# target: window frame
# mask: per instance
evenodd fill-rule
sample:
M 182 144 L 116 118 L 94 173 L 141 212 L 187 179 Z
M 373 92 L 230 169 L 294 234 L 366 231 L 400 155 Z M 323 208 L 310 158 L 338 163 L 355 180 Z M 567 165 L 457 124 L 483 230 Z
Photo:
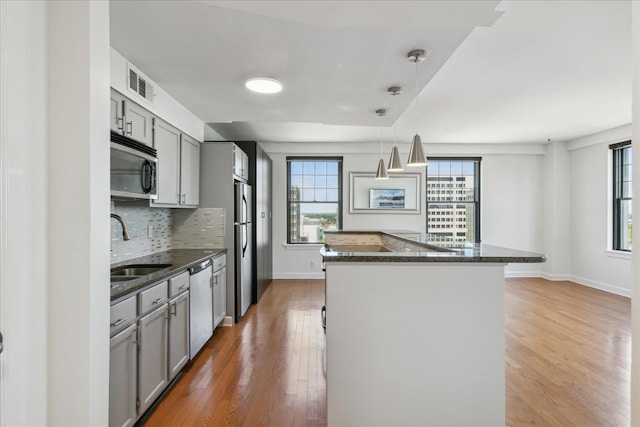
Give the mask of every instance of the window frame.
M 442 204 L 442 203 L 455 205 L 460 204 L 473 204 L 475 209 L 474 222 L 475 235 L 472 243 L 481 243 L 481 231 L 480 227 L 481 221 L 481 165 L 482 157 L 460 157 L 445 156 L 441 157 L 428 157 L 425 169 L 425 207 L 426 211 L 425 220 L 425 225 L 427 233 L 429 229 L 429 204 Z M 474 163 L 474 202 L 462 201 L 448 201 L 444 200 L 438 201 L 429 201 L 428 193 L 429 165 L 433 161 L 443 161 L 470 162 Z M 457 191 L 458 187 L 452 187 L 453 191 Z M 454 234 L 459 233 L 454 229 L 452 229 Z M 458 208 L 454 206 L 454 211 Z
M 613 239 L 612 240 L 612 250 L 628 253 L 632 253 L 632 249 L 624 249 L 622 246 L 622 225 L 620 220 L 621 208 L 621 203 L 628 200 L 632 202 L 632 197 L 623 197 L 624 174 L 623 161 L 623 153 L 625 149 L 632 148 L 632 141 L 628 140 L 619 143 L 611 144 L 609 147 L 612 152 L 612 207 L 613 211 L 612 224 Z M 633 170 L 633 161 L 631 161 L 631 166 Z M 631 182 L 633 186 L 632 178 Z
M 286 197 L 286 208 L 287 234 L 286 239 L 287 245 L 320 245 L 323 243 L 317 242 L 291 242 L 291 220 L 290 216 L 291 198 L 291 162 L 298 161 L 336 161 L 338 164 L 338 219 L 337 229 L 342 229 L 343 219 L 343 156 L 286 156 L 286 174 L 287 178 Z M 317 202 L 305 202 L 303 203 L 315 203 L 324 204 L 337 202 Z M 300 204 L 304 202 L 300 201 L 295 203 Z

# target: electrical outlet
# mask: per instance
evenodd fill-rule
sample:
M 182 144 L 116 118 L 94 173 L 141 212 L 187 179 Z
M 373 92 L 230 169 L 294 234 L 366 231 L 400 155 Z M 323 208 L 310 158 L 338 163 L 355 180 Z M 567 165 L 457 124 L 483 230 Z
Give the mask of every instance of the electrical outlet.
M 153 227 L 152 225 L 148 225 L 148 238 L 153 238 Z
M 311 268 L 315 268 L 316 267 L 316 263 L 315 260 L 311 260 L 310 262 L 310 266 Z

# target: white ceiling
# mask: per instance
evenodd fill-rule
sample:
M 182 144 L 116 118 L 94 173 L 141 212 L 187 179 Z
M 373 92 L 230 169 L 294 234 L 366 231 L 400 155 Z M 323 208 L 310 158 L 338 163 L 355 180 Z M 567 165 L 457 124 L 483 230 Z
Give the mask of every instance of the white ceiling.
M 343 142 L 379 140 L 382 124 L 388 141 L 394 122 L 399 140 L 408 140 L 418 130 L 424 142 L 451 143 L 499 142 L 512 143 L 543 143 L 550 140 L 566 140 L 631 122 L 631 24 L 630 1 L 358 1 L 111 1 L 111 45 L 192 112 L 225 138 L 271 142 Z M 242 84 L 246 78 L 261 74 L 282 79 L 285 89 L 278 95 L 259 95 L 248 92 Z M 418 66 L 419 109 L 415 103 L 415 65 L 406 60 L 407 51 L 418 48 L 427 49 L 427 59 Z M 386 94 L 387 87 L 401 85 L 405 93 L 394 98 Z M 384 119 L 375 115 L 375 110 L 382 107 L 392 110 Z

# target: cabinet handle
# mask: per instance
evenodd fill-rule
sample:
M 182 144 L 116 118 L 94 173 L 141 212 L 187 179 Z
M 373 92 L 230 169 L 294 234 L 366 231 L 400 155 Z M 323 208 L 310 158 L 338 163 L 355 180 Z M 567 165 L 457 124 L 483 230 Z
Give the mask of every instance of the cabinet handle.
M 0 334 L 0 353 L 4 352 L 3 351 L 3 337 L 1 332 Z
M 157 299 L 152 302 L 152 305 L 156 305 L 163 301 L 164 301 L 165 297 L 161 297 Z
M 129 319 L 126 317 L 125 317 L 117 320 L 116 322 L 112 323 L 111 322 L 111 327 L 116 327 L 120 325 Z
M 182 203 L 184 204 L 186 201 L 186 195 L 184 194 L 180 197 L 182 197 L 181 202 Z
M 179 290 L 183 290 L 187 288 L 188 286 L 189 285 L 185 284 L 181 286 L 177 289 Z
M 177 302 L 173 302 L 175 303 L 170 304 L 170 315 L 177 316 Z
M 132 121 L 128 121 L 130 122 L 126 122 L 126 123 L 128 130 L 127 129 L 126 134 L 131 135 L 132 135 Z
M 124 131 L 123 126 L 124 117 L 117 117 L 117 122 L 118 130 L 120 131 Z
M 212 276 L 214 286 L 215 285 L 219 284 L 218 283 L 218 277 L 219 276 L 216 275 Z

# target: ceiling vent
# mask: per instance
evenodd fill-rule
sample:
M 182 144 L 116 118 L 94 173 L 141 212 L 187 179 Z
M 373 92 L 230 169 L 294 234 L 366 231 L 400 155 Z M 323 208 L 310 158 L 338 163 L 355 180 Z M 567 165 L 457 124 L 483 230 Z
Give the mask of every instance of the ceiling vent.
M 153 86 L 146 77 L 142 76 L 139 72 L 129 65 L 128 70 L 128 87 L 129 91 L 134 92 L 143 98 L 150 103 L 153 103 L 154 94 L 153 91 Z

